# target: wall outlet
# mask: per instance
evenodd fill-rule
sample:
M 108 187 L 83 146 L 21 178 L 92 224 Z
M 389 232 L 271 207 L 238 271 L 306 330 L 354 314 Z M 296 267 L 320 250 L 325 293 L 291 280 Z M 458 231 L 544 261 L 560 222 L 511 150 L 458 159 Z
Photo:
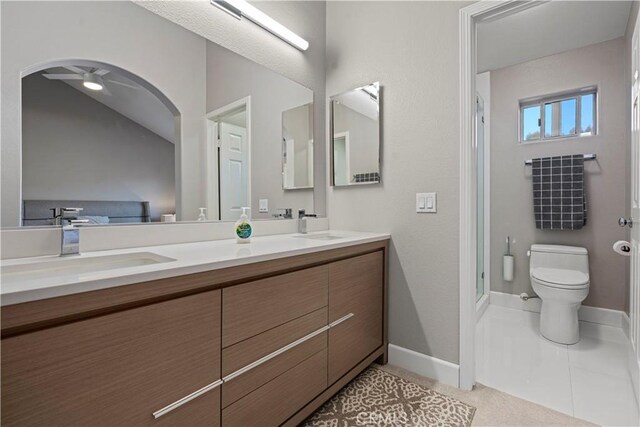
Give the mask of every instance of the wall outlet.
M 262 213 L 267 213 L 269 212 L 268 205 L 268 199 L 259 199 L 259 212 Z
M 416 193 L 416 213 L 437 213 L 437 194 L 434 192 L 430 193 Z

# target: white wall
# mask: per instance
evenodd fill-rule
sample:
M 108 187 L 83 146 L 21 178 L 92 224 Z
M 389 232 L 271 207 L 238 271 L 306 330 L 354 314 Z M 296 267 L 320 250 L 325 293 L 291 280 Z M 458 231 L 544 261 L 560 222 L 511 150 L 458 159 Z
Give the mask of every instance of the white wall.
M 614 40 L 491 71 L 491 100 L 492 114 L 491 137 L 492 271 L 491 284 L 492 290 L 516 294 L 532 292 L 529 276 L 529 260 L 525 253 L 533 243 L 559 244 L 586 247 L 589 252 L 591 280 L 590 291 L 584 305 L 620 310 L 625 309 L 627 259 L 613 252 L 611 246 L 617 240 L 624 239 L 627 232 L 616 224 L 624 210 L 626 201 L 626 165 L 628 95 L 625 90 L 625 42 L 622 37 Z M 596 153 L 597 161 L 584 162 L 588 216 L 587 225 L 582 230 L 564 231 L 540 230 L 535 229 L 532 196 L 531 167 L 524 167 L 524 161 L 532 158 L 575 153 Z M 523 144 L 518 144 L 518 126 L 519 100 L 594 85 L 598 87 L 598 135 L 590 137 L 569 138 L 558 141 Z M 514 280 L 511 284 L 502 280 L 502 258 L 507 234 L 517 240 L 514 249 L 516 263 Z
M 389 339 L 393 344 L 454 363 L 458 363 L 459 318 L 458 265 L 459 177 L 458 167 L 459 151 L 458 11 L 470 3 L 459 2 L 327 2 L 327 94 L 331 96 L 379 80 L 383 89 L 381 113 L 382 133 L 382 184 L 328 189 L 327 205 L 332 228 L 391 232 L 392 238 L 389 265 Z M 415 214 L 415 192 L 438 192 L 438 214 Z
M 629 94 L 629 100 L 632 90 L 633 76 L 631 75 L 632 61 L 632 43 L 633 33 L 636 21 L 640 8 L 640 2 L 633 1 L 632 4 L 625 34 L 625 79 L 626 83 L 625 88 L 627 94 Z M 630 101 L 627 105 L 627 112 L 626 119 L 628 124 L 627 131 L 627 144 L 625 156 L 626 160 L 626 182 L 625 191 L 627 196 L 626 200 L 625 213 L 627 215 L 631 213 L 632 200 L 631 195 L 631 158 L 632 145 L 631 138 L 631 108 Z M 625 298 L 625 310 L 628 315 L 630 311 L 630 291 L 631 287 L 630 278 L 630 268 L 626 273 L 625 280 L 627 284 Z M 625 240 L 630 241 L 631 230 L 627 229 Z
M 151 221 L 158 221 L 161 213 L 175 213 L 175 145 L 62 81 L 49 80 L 37 73 L 24 78 L 22 86 L 22 128 L 23 200 L 100 200 L 123 201 L 150 201 Z
M 326 214 L 325 202 L 326 186 L 326 165 L 324 158 L 326 152 L 325 103 L 319 101 L 325 99 L 325 3 L 321 1 L 258 1 L 252 3 L 261 10 L 308 41 L 311 45 L 307 51 L 301 52 L 247 20 L 238 20 L 213 6 L 207 1 L 135 1 L 135 3 L 187 28 L 199 35 L 299 83 L 313 90 L 316 101 L 314 105 L 314 129 L 315 141 L 314 146 L 316 163 L 314 169 L 314 211 L 322 216 Z
M 2 99 L 0 103 L 2 110 L 2 226 L 16 226 L 20 215 L 20 152 L 21 148 L 20 111 L 20 80 L 26 69 L 55 60 L 66 59 L 88 59 L 116 65 L 133 73 L 155 86 L 171 100 L 181 113 L 181 146 L 176 155 L 176 174 L 180 177 L 177 192 L 177 206 L 186 212 L 185 218 L 195 217 L 202 195 L 199 184 L 202 177 L 200 162 L 204 129 L 202 115 L 205 108 L 205 40 L 129 2 L 67 2 L 45 1 L 41 2 L 1 2 L 1 24 L 2 52 L 1 77 Z

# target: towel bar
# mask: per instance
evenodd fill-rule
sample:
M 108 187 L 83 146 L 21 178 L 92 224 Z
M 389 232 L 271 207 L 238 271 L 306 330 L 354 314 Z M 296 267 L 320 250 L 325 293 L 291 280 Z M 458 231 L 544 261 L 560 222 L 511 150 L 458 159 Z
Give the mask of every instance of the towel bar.
M 596 154 L 584 154 L 584 160 L 593 160 L 597 159 Z M 532 165 L 532 160 L 530 159 L 525 161 L 525 165 Z

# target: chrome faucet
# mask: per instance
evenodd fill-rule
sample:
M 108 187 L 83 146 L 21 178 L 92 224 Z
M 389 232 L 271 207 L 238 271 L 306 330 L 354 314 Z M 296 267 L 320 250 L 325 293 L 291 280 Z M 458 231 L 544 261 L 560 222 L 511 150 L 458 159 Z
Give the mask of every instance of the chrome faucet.
M 298 233 L 305 234 L 307 233 L 307 218 L 312 217 L 314 218 L 318 216 L 315 214 L 306 214 L 306 213 L 305 209 L 299 209 L 298 212 Z
M 75 255 L 79 255 L 80 231 L 76 226 L 77 224 L 88 223 L 88 220 L 82 220 L 78 219 L 79 214 L 84 209 L 80 208 L 56 208 L 51 209 L 54 213 L 54 224 L 61 226 L 61 249 L 60 256 Z
M 293 219 L 292 208 L 278 208 L 280 209 L 276 209 L 276 211 L 282 211 L 283 213 L 274 214 L 273 217 L 278 218 L 289 219 Z

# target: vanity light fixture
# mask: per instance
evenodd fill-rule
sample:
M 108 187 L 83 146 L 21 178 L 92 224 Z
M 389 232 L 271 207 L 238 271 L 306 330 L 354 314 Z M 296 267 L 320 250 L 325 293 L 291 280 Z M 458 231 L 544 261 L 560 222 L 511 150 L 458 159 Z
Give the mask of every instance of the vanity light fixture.
M 99 91 L 103 90 L 104 86 L 104 82 L 103 82 L 101 77 L 93 73 L 85 73 L 83 77 L 83 86 L 91 90 L 95 91 Z
M 244 0 L 210 0 L 211 4 L 230 14 L 238 19 L 244 17 L 295 47 L 303 51 L 307 50 L 309 46 L 309 42 L 305 40 L 278 22 Z

